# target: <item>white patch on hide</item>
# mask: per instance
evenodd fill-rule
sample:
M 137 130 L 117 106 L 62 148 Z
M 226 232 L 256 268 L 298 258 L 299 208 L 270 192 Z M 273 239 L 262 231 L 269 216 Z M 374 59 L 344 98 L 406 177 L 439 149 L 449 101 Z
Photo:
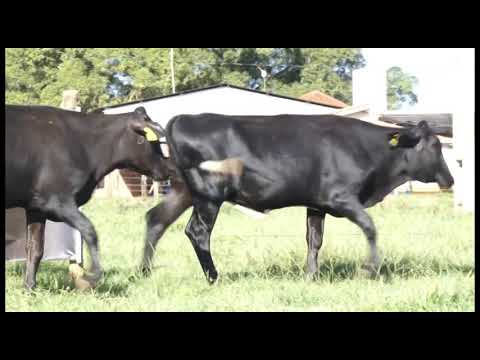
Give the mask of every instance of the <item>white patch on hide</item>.
M 241 160 L 234 158 L 229 158 L 224 160 L 218 161 L 213 161 L 211 160 L 200 163 L 199 168 L 212 172 L 224 174 L 229 175 L 241 176 L 243 172 L 243 163 Z

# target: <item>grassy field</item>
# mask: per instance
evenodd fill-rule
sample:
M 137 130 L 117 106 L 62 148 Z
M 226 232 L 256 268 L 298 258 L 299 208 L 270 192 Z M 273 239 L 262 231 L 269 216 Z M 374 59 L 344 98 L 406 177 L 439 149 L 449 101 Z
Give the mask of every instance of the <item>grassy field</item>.
M 81 292 L 73 289 L 67 274 L 68 262 L 42 262 L 38 276 L 38 289 L 31 295 L 21 288 L 24 272 L 22 263 L 6 263 L 6 311 L 367 311 L 474 311 L 474 216 L 457 213 L 452 210 L 452 194 L 432 195 L 403 195 L 386 199 L 382 204 L 368 210 L 376 223 L 379 234 L 379 246 L 384 256 L 382 275 L 378 280 L 367 279 L 357 272 L 367 253 L 367 242 L 358 228 L 347 220 L 327 216 L 324 243 L 319 258 L 321 277 L 312 283 L 304 280 L 303 271 L 306 255 L 305 226 L 305 208 L 292 208 L 274 211 L 264 218 L 257 220 L 250 218 L 227 204 L 222 207 L 212 238 L 212 254 L 220 274 L 219 282 L 212 286 L 207 284 L 191 245 L 183 231 L 191 211 L 184 214 L 167 232 L 159 244 L 155 259 L 155 268 L 150 279 L 136 276 L 136 268 L 141 258 L 143 242 L 145 212 L 155 204 L 153 201 L 93 200 L 83 209 L 96 226 L 99 237 L 102 261 L 106 272 L 103 281 L 95 291 Z

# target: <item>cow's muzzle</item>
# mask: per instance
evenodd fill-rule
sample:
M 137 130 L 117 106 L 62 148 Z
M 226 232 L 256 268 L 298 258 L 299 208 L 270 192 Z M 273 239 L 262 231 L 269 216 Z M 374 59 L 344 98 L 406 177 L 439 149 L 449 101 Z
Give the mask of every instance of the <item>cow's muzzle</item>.
M 452 176 L 445 177 L 441 176 L 438 176 L 437 178 L 437 182 L 441 190 L 447 190 L 451 188 L 454 184 L 454 180 Z

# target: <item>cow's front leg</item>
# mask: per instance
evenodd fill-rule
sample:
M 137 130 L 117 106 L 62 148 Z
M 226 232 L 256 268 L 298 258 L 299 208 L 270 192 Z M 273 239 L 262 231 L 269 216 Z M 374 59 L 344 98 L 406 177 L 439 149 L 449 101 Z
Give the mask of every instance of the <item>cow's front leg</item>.
M 307 232 L 306 237 L 308 249 L 307 255 L 306 272 L 306 277 L 308 280 L 314 278 L 318 273 L 318 264 L 317 260 L 319 251 L 322 245 L 323 240 L 324 226 L 325 214 L 326 213 L 311 209 L 307 209 Z
M 376 229 L 372 219 L 357 200 L 353 198 L 347 198 L 343 199 L 337 198 L 333 204 L 334 210 L 346 217 L 361 228 L 367 239 L 369 246 L 369 256 L 364 266 L 372 275 L 377 275 L 380 265 L 380 259 L 378 255 L 376 238 L 377 239 Z
M 45 226 L 46 218 L 42 215 L 36 212 L 26 211 L 27 227 L 26 252 L 26 262 L 25 287 L 30 290 L 34 289 L 36 285 L 36 274 L 44 252 L 44 246 Z
M 140 269 L 144 276 L 148 276 L 151 272 L 152 260 L 157 243 L 168 227 L 170 225 L 187 209 L 192 205 L 192 201 L 190 193 L 183 183 L 181 183 L 174 186 L 172 190 L 160 204 L 149 210 L 146 216 L 147 227 L 145 243 L 142 263 Z
M 218 274 L 213 262 L 210 251 L 210 238 L 218 213 L 220 206 L 214 203 L 203 200 L 194 201 L 194 210 L 185 230 L 186 235 L 188 236 L 192 244 L 208 282 L 212 284 L 217 280 Z

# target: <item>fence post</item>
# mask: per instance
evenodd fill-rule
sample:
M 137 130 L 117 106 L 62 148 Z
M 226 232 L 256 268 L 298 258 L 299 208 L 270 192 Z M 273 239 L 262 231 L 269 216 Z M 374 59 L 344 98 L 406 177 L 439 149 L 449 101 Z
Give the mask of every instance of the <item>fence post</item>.
M 159 196 L 159 183 L 156 181 L 154 181 L 153 184 L 153 191 L 154 199 L 158 200 Z
M 81 110 L 82 109 L 78 106 L 79 100 L 79 92 L 76 90 L 64 90 L 63 93 L 62 99 L 61 108 L 68 110 L 76 111 L 80 112 Z

